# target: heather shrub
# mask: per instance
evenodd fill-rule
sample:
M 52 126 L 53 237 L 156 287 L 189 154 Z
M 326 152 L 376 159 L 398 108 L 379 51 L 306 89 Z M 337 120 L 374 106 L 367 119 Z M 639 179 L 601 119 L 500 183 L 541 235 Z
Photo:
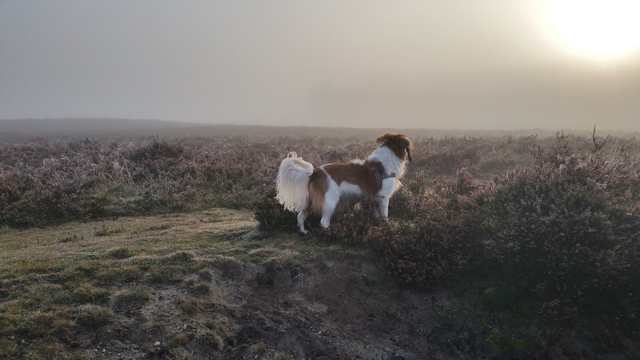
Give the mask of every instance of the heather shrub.
M 328 241 L 371 246 L 382 254 L 383 261 L 388 270 L 399 278 L 403 283 L 420 287 L 429 287 L 439 284 L 442 280 L 469 269 L 483 258 L 483 245 L 484 237 L 482 212 L 479 204 L 484 203 L 478 199 L 484 196 L 484 188 L 477 184 L 469 173 L 463 170 L 459 172 L 456 179 L 446 180 L 441 178 L 429 182 L 424 174 L 418 174 L 415 180 L 411 180 L 393 196 L 389 206 L 390 220 L 381 220 L 377 215 L 378 204 L 374 198 L 362 198 L 353 209 L 335 214 L 328 232 L 322 231 L 317 232 L 320 237 Z
M 277 192 L 274 186 L 271 186 L 261 195 L 254 200 L 254 218 L 258 222 L 261 229 L 269 231 L 278 229 L 282 230 L 293 231 L 298 228 L 297 221 L 297 214 L 294 213 L 285 209 L 283 205 L 279 204 L 276 198 Z
M 70 179 L 72 175 L 66 172 L 63 165 L 56 165 L 56 169 L 52 169 L 50 164 L 30 174 L 16 171 L 0 174 L 0 222 L 16 226 L 25 226 L 38 225 L 54 219 L 66 219 L 71 218 L 82 219 L 88 216 L 104 216 L 104 208 L 109 204 L 109 200 L 103 197 L 88 194 L 77 182 Z
M 331 221 L 328 232 L 322 229 L 319 224 L 319 220 L 311 222 L 309 227 L 314 230 L 326 241 L 343 243 L 355 245 L 362 244 L 370 245 L 369 231 L 381 225 L 381 220 L 377 217 L 379 204 L 374 197 L 366 197 L 361 199 L 349 199 L 339 206 Z M 357 203 L 352 202 L 357 201 Z
M 486 210 L 492 240 L 488 247 L 492 257 L 517 278 L 523 290 L 528 291 L 538 302 L 541 312 L 555 318 L 570 319 L 576 316 L 603 316 L 610 326 L 637 329 L 638 322 L 634 317 L 640 306 L 640 290 L 636 287 L 640 279 L 640 181 L 634 168 L 629 164 L 606 161 L 598 154 L 586 156 L 574 155 L 564 136 L 559 136 L 556 144 L 548 150 L 537 149 L 535 166 L 513 171 L 495 181 L 496 188 Z
M 371 229 L 368 233 L 366 241 L 372 244 L 383 253 L 383 262 L 389 270 L 405 283 L 421 287 L 437 285 L 445 279 L 470 269 L 483 259 L 483 244 L 485 237 L 481 204 L 485 195 L 484 189 L 475 182 L 470 174 L 463 170 L 458 173 L 458 178 L 451 180 L 438 179 L 432 183 L 432 192 L 421 191 L 413 198 L 409 212 L 414 218 L 410 220 L 391 220 Z M 416 189 L 422 189 L 422 180 L 418 180 L 414 183 L 408 183 Z
M 153 138 L 149 142 L 140 143 L 84 141 L 54 142 L 40 140 L 24 144 L 5 144 L 0 155 L 0 223 L 16 226 L 42 225 L 56 221 L 85 220 L 107 216 L 121 216 L 194 210 L 215 206 L 238 208 L 250 208 L 254 199 L 275 176 L 276 166 L 265 158 L 264 153 L 249 144 L 226 138 L 202 139 L 198 138 L 188 139 L 185 146 L 181 141 Z
M 420 172 L 416 174 L 415 179 L 404 181 L 404 185 L 397 191 L 393 195 L 390 200 L 389 207 L 389 216 L 394 219 L 413 220 L 424 215 L 421 211 L 425 209 L 422 205 L 422 203 L 427 197 L 427 193 L 430 192 L 433 181 L 428 179 L 424 172 Z

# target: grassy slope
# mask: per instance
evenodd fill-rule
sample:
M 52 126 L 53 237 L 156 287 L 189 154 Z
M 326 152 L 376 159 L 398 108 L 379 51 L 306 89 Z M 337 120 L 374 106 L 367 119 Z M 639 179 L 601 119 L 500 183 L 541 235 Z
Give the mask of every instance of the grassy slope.
M 263 234 L 256 230 L 256 223 L 249 212 L 223 209 L 212 209 L 203 212 L 152 217 L 136 217 L 85 223 L 74 222 L 58 226 L 20 230 L 5 228 L 0 231 L 0 358 L 93 358 L 103 350 L 106 357 L 136 358 L 146 356 L 179 356 L 196 353 L 194 358 L 216 356 L 236 347 L 237 326 L 224 320 L 222 325 L 211 324 L 217 313 L 226 313 L 218 306 L 229 306 L 236 312 L 246 304 L 240 297 L 246 282 L 255 282 L 254 270 L 260 272 L 266 262 L 269 274 L 258 275 L 258 281 L 273 283 L 273 264 L 292 258 L 338 250 L 339 246 L 318 244 L 309 238 L 303 240 L 292 234 Z M 262 341 L 244 351 L 260 352 Z M 253 268 L 248 274 L 242 271 L 246 267 Z M 166 322 L 180 324 L 175 329 Z M 202 316 L 208 308 L 210 316 Z

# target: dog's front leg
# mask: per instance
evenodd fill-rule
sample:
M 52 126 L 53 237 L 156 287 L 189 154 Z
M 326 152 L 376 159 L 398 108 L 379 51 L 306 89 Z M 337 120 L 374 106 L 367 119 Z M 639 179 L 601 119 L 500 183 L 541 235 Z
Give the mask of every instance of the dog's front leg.
M 383 181 L 383 185 L 379 192 L 375 195 L 378 200 L 379 208 L 379 216 L 384 218 L 388 218 L 388 209 L 390 198 L 399 187 L 401 185 L 399 181 L 395 178 L 388 178 Z
M 388 213 L 389 197 L 387 196 L 380 196 L 378 197 L 379 205 L 379 213 L 381 217 L 386 218 L 388 217 Z

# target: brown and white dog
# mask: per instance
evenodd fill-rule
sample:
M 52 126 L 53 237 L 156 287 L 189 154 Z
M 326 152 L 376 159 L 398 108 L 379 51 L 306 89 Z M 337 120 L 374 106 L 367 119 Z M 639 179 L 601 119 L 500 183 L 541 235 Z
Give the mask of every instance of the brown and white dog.
M 309 232 L 304 229 L 304 222 L 311 210 L 321 215 L 321 224 L 324 228 L 328 228 L 331 218 L 342 198 L 346 196 L 360 196 L 367 195 L 376 197 L 380 205 L 379 213 L 384 217 L 388 217 L 388 209 L 389 199 L 400 185 L 399 178 L 405 173 L 405 165 L 407 161 L 411 162 L 412 141 L 405 134 L 386 133 L 376 138 L 377 149 L 365 160 L 354 160 L 349 163 L 336 163 L 323 165 L 314 169 L 312 164 L 305 161 L 294 152 L 289 153 L 287 158 L 282 161 L 277 178 L 277 199 L 287 209 L 298 214 L 299 231 L 305 234 Z

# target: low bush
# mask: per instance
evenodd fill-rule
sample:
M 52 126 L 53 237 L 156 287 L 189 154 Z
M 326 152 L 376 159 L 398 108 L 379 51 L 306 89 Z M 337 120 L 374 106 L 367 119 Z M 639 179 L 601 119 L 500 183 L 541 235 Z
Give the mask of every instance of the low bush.
M 418 174 L 416 180 L 412 180 L 392 198 L 389 210 L 391 219 L 383 221 L 375 216 L 378 204 L 371 198 L 363 199 L 355 209 L 335 215 L 329 231 L 322 236 L 331 241 L 372 246 L 383 255 L 383 262 L 389 270 L 405 283 L 420 287 L 433 286 L 452 275 L 468 269 L 483 258 L 483 246 L 484 237 L 482 212 L 477 204 L 483 193 L 470 174 L 465 171 L 460 171 L 457 178 L 452 180 L 439 179 L 429 184 L 424 174 Z
M 485 239 L 483 210 L 481 206 L 485 193 L 483 188 L 476 184 L 470 174 L 465 171 L 459 171 L 457 179 L 436 181 L 433 193 L 421 193 L 414 198 L 413 210 L 414 220 L 389 221 L 369 231 L 368 240 L 384 254 L 384 262 L 388 269 L 406 283 L 421 286 L 434 286 L 449 277 L 468 270 L 484 259 L 483 243 Z
M 492 259 L 517 276 L 519 282 L 538 302 L 542 313 L 560 319 L 572 319 L 578 316 L 601 316 L 613 327 L 637 330 L 638 322 L 634 316 L 640 308 L 640 290 L 637 285 L 640 281 L 640 180 L 632 165 L 607 161 L 599 156 L 580 156 L 572 154 L 560 141 L 559 146 L 539 153 L 534 166 L 513 171 L 496 181 L 491 200 L 486 208 L 491 227 L 491 241 L 488 247 Z
M 356 245 L 359 244 L 368 244 L 370 230 L 380 226 L 381 220 L 376 216 L 379 206 L 375 198 L 371 197 L 367 197 L 354 204 L 352 209 L 345 211 L 345 206 L 340 206 L 332 218 L 328 233 L 324 230 L 315 232 L 326 241 L 339 242 Z M 309 219 L 309 227 L 312 231 L 321 229 L 318 219 Z
M 268 231 L 278 229 L 292 231 L 296 230 L 298 226 L 296 214 L 287 210 L 280 204 L 276 198 L 277 193 L 275 187 L 276 186 L 271 186 L 260 196 L 255 200 L 253 205 L 254 209 L 254 217 L 258 222 L 261 229 Z

